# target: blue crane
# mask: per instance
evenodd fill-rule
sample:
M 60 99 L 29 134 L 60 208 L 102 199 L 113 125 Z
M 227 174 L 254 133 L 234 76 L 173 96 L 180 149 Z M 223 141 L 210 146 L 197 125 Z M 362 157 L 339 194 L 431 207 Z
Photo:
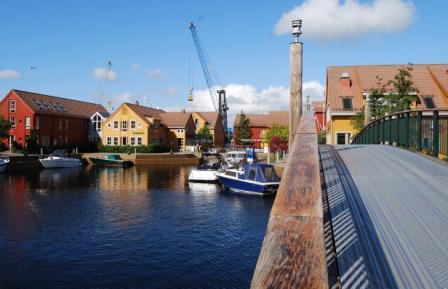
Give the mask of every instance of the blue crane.
M 191 22 L 189 28 L 191 32 L 198 56 L 202 69 L 208 88 L 213 104 L 215 110 L 220 115 L 226 136 L 228 135 L 227 120 L 227 112 L 228 108 L 226 98 L 226 93 L 224 89 L 216 89 L 215 83 L 217 83 L 217 78 L 213 70 L 210 69 L 208 62 L 208 57 L 205 50 L 202 45 L 197 33 L 196 28 L 193 22 Z M 193 100 L 191 93 L 190 95 L 189 101 Z M 190 88 L 190 94 L 192 89 Z

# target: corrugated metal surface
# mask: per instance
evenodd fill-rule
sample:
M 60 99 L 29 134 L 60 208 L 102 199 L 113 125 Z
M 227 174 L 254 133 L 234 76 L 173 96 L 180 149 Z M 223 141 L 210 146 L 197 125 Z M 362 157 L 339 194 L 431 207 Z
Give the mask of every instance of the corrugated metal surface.
M 369 288 L 448 288 L 448 166 L 405 150 L 393 147 L 377 145 L 353 146 L 338 146 L 335 150 L 330 147 L 321 148 L 321 161 L 329 163 L 324 171 L 328 177 L 327 182 L 335 184 L 334 196 L 332 212 L 334 212 L 333 225 L 336 229 L 339 223 L 346 225 L 344 230 L 335 230 L 335 238 L 352 240 L 344 257 L 341 252 L 345 243 L 336 241 L 340 269 L 344 288 L 355 288 L 346 284 L 353 278 L 360 279 L 364 276 Z M 378 279 L 380 272 L 385 276 L 391 275 L 393 280 Z M 381 283 L 385 281 L 393 281 L 389 285 Z M 337 185 L 339 179 L 341 185 Z

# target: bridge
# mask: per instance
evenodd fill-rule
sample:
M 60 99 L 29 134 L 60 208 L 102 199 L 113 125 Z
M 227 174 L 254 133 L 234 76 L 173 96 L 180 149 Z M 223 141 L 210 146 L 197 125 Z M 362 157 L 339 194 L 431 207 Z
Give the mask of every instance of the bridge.
M 448 288 L 448 161 L 438 159 L 448 155 L 448 110 L 417 110 L 394 114 L 376 120 L 364 128 L 357 136 L 351 145 L 342 146 L 318 145 L 313 116 L 309 111 L 303 114 L 295 134 L 291 152 L 273 208 L 252 282 L 251 288 Z

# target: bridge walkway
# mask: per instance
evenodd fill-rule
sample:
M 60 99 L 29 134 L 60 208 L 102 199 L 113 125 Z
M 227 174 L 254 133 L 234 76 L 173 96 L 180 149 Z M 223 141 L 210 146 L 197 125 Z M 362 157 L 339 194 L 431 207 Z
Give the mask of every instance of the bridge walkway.
M 448 288 L 448 165 L 396 147 L 377 145 L 352 145 L 348 146 L 320 146 L 319 150 L 323 175 L 324 193 L 329 209 L 340 277 L 342 288 Z

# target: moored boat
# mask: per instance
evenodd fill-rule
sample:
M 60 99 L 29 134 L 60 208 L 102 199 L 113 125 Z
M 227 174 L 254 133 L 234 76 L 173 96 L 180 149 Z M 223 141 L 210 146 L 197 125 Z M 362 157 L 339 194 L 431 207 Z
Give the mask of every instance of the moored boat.
M 190 172 L 188 179 L 191 182 L 217 182 L 218 180 L 216 173 L 224 169 L 225 169 L 225 162 L 222 157 L 219 153 L 214 153 L 204 152 L 201 156 L 198 167 Z
M 266 195 L 276 193 L 280 183 L 280 179 L 277 174 L 273 165 L 265 164 L 254 163 L 242 165 L 242 169 L 229 169 L 224 172 L 218 173 L 216 174 L 224 187 L 232 191 L 255 194 Z
M 41 159 L 39 159 L 39 161 L 45 169 L 46 168 L 61 168 L 78 167 L 82 166 L 82 162 L 80 159 L 71 157 L 70 156 L 66 151 L 62 150 L 55 150 L 49 157 Z
M 9 158 L 5 157 L 7 158 L 0 158 L 0 173 L 5 171 L 6 167 L 7 166 L 9 162 Z
M 237 168 L 245 162 L 247 153 L 244 151 L 228 151 L 226 155 L 226 162 L 228 163 L 229 167 L 236 168 Z
M 126 167 L 124 168 L 130 167 L 134 165 L 132 161 L 124 160 L 122 159 L 120 155 L 113 154 L 111 155 L 106 155 L 103 157 L 91 157 L 90 160 L 94 165 L 105 166 L 117 166 Z

